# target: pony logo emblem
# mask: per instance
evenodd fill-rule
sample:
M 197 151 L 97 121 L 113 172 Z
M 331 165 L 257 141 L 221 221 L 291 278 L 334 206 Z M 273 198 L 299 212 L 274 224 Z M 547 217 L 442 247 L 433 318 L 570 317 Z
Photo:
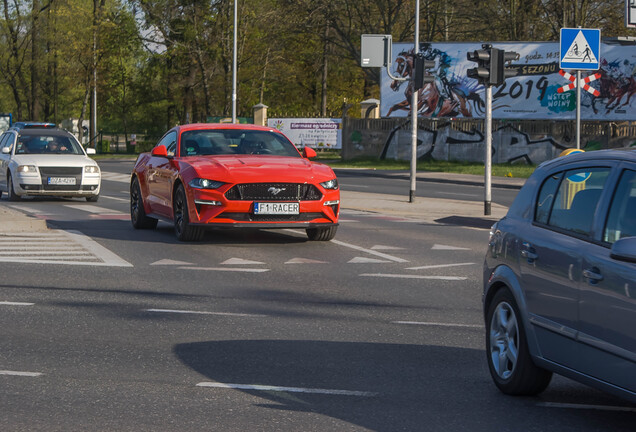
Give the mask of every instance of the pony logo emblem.
M 287 189 L 285 188 L 270 187 L 268 190 L 269 193 L 273 195 L 277 195 L 281 192 Z

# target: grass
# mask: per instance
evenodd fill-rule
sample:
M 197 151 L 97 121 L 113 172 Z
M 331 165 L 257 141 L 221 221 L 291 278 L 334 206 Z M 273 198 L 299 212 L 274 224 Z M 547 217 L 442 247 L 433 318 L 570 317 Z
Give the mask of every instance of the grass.
M 386 170 L 410 170 L 410 161 L 392 160 L 379 160 L 375 158 L 360 158 L 344 161 L 335 158 L 322 160 L 319 158 L 318 160 L 335 168 L 360 168 Z M 417 171 L 443 172 L 465 174 L 484 175 L 484 163 L 453 161 L 441 161 L 430 160 L 417 162 Z M 492 164 L 492 175 L 501 177 L 528 178 L 532 173 L 536 167 L 535 165 L 515 164 Z

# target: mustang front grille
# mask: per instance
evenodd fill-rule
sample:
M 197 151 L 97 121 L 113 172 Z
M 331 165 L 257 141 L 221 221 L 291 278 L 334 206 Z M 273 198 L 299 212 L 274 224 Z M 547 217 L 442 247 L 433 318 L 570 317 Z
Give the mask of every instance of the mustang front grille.
M 322 199 L 322 194 L 314 185 L 308 184 L 278 183 L 252 183 L 248 184 L 239 184 L 234 186 L 225 193 L 225 197 L 229 200 L 237 200 L 252 201 L 256 200 L 275 201 L 316 201 Z

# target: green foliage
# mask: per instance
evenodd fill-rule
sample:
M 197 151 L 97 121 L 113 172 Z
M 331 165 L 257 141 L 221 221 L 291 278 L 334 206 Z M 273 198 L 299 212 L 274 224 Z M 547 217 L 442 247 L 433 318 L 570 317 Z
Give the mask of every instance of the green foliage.
M 174 124 L 205 120 L 211 116 L 231 116 L 232 86 L 233 0 L 14 0 L 0 2 L 0 96 L 0 112 L 12 112 L 15 120 L 45 120 L 59 123 L 66 118 L 89 118 L 92 80 L 97 77 L 97 113 L 99 129 L 158 136 Z M 251 117 L 253 106 L 261 102 L 270 107 L 270 113 L 340 113 L 345 104 L 355 104 L 369 97 L 379 97 L 379 69 L 360 68 L 360 34 L 392 34 L 395 41 L 411 41 L 413 36 L 415 0 L 236 0 L 239 11 L 238 40 L 238 116 Z M 600 27 L 604 36 L 630 36 L 636 32 L 624 28 L 622 7 L 615 1 L 572 0 L 452 1 L 420 0 L 420 41 L 555 41 L 561 27 Z M 356 116 L 360 110 L 352 109 L 348 113 Z

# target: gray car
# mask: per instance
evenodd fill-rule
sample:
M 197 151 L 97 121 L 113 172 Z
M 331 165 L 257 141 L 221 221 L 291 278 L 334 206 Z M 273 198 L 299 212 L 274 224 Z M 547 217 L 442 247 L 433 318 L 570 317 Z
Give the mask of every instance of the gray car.
M 535 395 L 547 388 L 553 372 L 636 402 L 636 150 L 602 150 L 560 157 L 539 166 L 520 191 L 506 216 L 493 226 L 484 265 L 484 286 L 483 301 L 486 329 L 486 346 L 489 369 L 495 384 L 503 393 L 515 395 Z

